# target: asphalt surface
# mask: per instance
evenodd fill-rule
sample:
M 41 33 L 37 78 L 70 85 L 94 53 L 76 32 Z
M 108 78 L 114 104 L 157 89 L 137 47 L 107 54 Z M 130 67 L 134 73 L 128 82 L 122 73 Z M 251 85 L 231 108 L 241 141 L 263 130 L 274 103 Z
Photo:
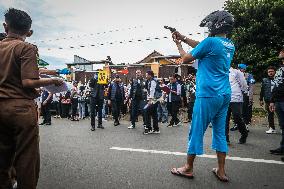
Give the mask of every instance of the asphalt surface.
M 137 124 L 137 128 L 133 130 L 128 130 L 129 122 L 125 121 L 121 121 L 122 125 L 114 127 L 112 121 L 102 122 L 106 129 L 90 132 L 90 120 L 85 120 L 77 122 L 72 122 L 68 120 L 54 119 L 52 126 L 40 126 L 41 167 L 40 178 L 38 186 L 39 189 L 107 189 L 134 188 L 138 189 L 143 188 L 156 188 L 228 188 L 232 189 L 249 188 L 272 188 L 277 189 L 284 188 L 284 164 L 271 163 L 273 164 L 227 160 L 226 165 L 227 174 L 230 179 L 230 183 L 222 183 L 218 181 L 211 171 L 216 165 L 216 159 L 200 157 L 196 159 L 194 170 L 195 178 L 191 180 L 175 176 L 170 173 L 170 168 L 184 165 L 187 156 L 179 156 L 168 154 L 159 154 L 136 152 L 110 150 L 114 147 L 177 152 L 187 153 L 188 123 L 180 127 L 169 128 L 161 124 L 161 134 L 157 135 L 142 135 L 143 129 L 141 124 Z M 229 155 L 233 157 L 273 160 L 280 162 L 280 156 L 270 155 L 269 150 L 279 146 L 281 134 L 269 135 L 264 133 L 267 128 L 261 125 L 251 127 L 247 144 L 243 145 L 236 144 L 240 135 L 237 131 L 231 133 L 231 143 Z M 211 141 L 211 129 L 208 128 L 204 141 L 204 150 L 206 154 L 213 155 L 214 151 L 210 149 Z

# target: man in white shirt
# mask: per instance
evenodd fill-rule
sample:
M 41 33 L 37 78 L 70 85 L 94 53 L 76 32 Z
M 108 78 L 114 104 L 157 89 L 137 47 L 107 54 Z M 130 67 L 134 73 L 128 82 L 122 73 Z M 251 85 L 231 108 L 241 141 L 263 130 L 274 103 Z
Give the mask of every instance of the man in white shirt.
M 247 142 L 246 141 L 248 134 L 242 115 L 243 99 L 243 92 L 247 90 L 247 84 L 243 73 L 240 71 L 236 69 L 232 68 L 230 68 L 229 80 L 230 82 L 232 94 L 231 95 L 231 100 L 227 114 L 226 131 L 226 138 L 228 143 L 230 142 L 229 139 L 229 126 L 231 114 L 233 115 L 233 119 L 235 124 L 237 124 L 240 134 L 241 132 L 241 137 L 239 140 L 239 144 L 243 144 Z
M 147 71 L 146 74 L 147 81 L 146 83 L 147 97 L 148 103 L 144 108 L 146 125 L 145 130 L 143 134 L 147 135 L 148 134 L 152 133 L 157 134 L 161 133 L 160 132 L 158 125 L 158 115 L 157 110 L 158 104 L 159 103 L 155 102 L 155 94 L 157 85 L 157 81 L 155 80 L 154 79 L 154 75 L 153 71 Z M 151 122 L 151 118 L 152 116 L 153 124 L 153 131 L 152 129 Z

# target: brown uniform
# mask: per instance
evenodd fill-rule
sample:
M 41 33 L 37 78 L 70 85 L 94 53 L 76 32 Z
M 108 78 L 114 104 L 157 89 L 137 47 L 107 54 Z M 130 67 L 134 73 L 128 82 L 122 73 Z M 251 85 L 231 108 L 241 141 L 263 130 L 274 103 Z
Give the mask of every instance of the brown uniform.
M 35 89 L 24 88 L 22 84 L 22 80 L 27 79 L 39 79 L 39 75 L 36 54 L 36 49 L 30 44 L 16 37 L 8 36 L 7 38 L 0 42 L 0 122 L 0 189 L 7 189 L 11 188 L 11 180 L 9 174 L 12 165 L 16 168 L 17 176 L 18 188 L 25 189 L 35 189 L 36 187 L 39 175 L 39 133 L 37 117 L 37 111 L 35 105 L 34 100 L 38 95 Z

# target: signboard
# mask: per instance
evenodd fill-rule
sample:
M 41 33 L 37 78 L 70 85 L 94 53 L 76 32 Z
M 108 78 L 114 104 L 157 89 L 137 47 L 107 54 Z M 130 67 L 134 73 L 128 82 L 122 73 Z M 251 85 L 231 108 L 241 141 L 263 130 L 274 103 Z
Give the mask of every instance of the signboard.
M 108 83 L 107 79 L 108 81 L 107 72 L 108 71 L 99 71 L 98 74 L 98 84 L 107 84 Z

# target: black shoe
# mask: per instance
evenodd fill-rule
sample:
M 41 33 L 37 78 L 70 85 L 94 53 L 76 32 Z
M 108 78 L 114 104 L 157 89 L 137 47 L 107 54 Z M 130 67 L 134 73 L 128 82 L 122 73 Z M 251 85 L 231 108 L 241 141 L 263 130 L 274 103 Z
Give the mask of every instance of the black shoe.
M 117 126 L 121 124 L 118 122 L 114 122 L 114 126 Z
M 95 127 L 91 127 L 91 131 L 95 131 Z
M 99 126 L 97 128 L 103 129 L 105 128 L 101 125 L 97 125 Z
M 235 126 L 231 128 L 230 131 L 235 131 L 239 129 L 237 128 L 239 127 Z
M 51 125 L 51 123 L 45 123 L 45 125 Z
M 45 125 L 45 123 L 43 122 L 38 125 Z
M 246 142 L 247 136 L 249 135 L 242 135 L 240 139 L 239 140 L 239 144 L 245 144 Z
M 145 129 L 143 133 L 145 135 L 151 134 L 153 131 L 148 129 Z
M 271 155 L 272 154 L 277 155 L 284 155 L 284 149 L 280 148 L 276 148 L 278 149 L 270 150 Z

